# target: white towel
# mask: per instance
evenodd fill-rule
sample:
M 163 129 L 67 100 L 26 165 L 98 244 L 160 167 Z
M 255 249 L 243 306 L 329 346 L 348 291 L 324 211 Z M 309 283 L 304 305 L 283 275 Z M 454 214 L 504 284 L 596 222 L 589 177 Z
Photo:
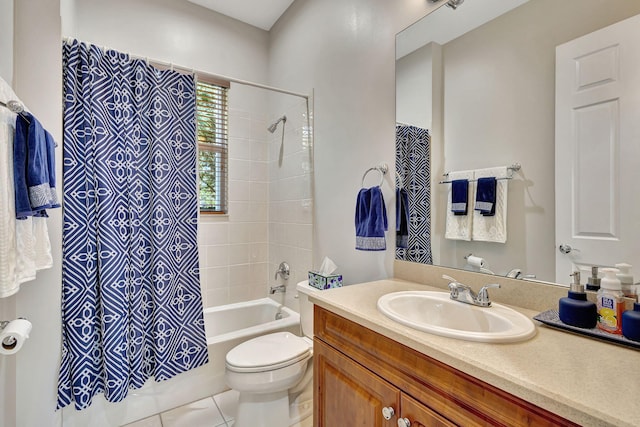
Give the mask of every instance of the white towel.
M 35 279 L 37 270 L 52 267 L 51 246 L 48 233 L 46 218 L 42 217 L 37 218 L 29 217 L 25 220 L 16 220 L 15 207 L 13 164 L 13 141 L 15 129 L 16 114 L 5 108 L 0 106 L 0 298 L 8 297 L 18 292 L 20 288 L 20 284 Z M 4 102 L 11 100 L 19 100 L 15 93 L 4 80 L 0 77 L 0 100 Z
M 451 210 L 451 196 L 452 190 L 450 184 L 449 187 L 447 204 L 446 221 L 445 238 L 453 240 L 463 240 L 467 241 L 471 240 L 472 230 L 473 207 L 475 203 L 475 184 L 470 181 L 474 179 L 474 171 L 458 171 L 449 173 L 447 181 L 451 181 L 461 179 L 467 179 L 469 180 L 468 211 L 467 215 L 455 215 Z
M 490 177 L 498 178 L 496 185 L 496 204 L 494 216 L 484 216 L 478 211 L 473 211 L 473 225 L 472 240 L 502 243 L 507 242 L 507 205 L 508 179 L 498 179 L 508 177 L 508 171 L 507 167 L 496 167 L 494 168 L 481 169 L 475 171 L 475 179 Z
M 18 291 L 18 285 L 16 281 L 17 247 L 16 234 L 16 226 L 13 175 L 13 124 L 16 115 L 3 108 L 0 108 L 0 166 L 0 202 L 0 297 L 8 297 Z

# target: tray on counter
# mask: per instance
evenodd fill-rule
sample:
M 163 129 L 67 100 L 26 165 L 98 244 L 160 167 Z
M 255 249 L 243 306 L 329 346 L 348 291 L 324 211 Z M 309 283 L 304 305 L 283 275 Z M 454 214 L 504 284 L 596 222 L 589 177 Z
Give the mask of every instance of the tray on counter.
M 579 334 L 593 338 L 629 347 L 640 350 L 640 342 L 630 340 L 621 335 L 616 335 L 605 332 L 597 328 L 588 329 L 575 327 L 564 323 L 560 320 L 558 310 L 553 309 L 542 312 L 532 318 L 547 325 L 562 330 Z

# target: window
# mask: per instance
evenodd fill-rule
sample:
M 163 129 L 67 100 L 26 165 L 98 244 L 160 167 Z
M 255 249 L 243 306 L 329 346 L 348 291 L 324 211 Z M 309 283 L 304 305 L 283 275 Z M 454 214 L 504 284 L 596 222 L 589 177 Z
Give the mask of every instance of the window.
M 201 213 L 210 214 L 227 214 L 228 140 L 228 112 L 227 101 L 228 83 L 211 80 L 199 75 L 196 88 L 197 116 L 197 130 L 199 161 L 199 207 Z

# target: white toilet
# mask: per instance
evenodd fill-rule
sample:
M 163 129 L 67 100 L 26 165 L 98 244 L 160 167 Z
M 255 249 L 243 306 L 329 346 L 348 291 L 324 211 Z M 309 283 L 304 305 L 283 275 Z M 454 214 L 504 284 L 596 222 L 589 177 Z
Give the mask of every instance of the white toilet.
M 290 395 L 302 392 L 313 378 L 313 367 L 311 361 L 313 350 L 313 305 L 308 299 L 308 294 L 319 291 L 308 285 L 308 280 L 297 284 L 300 308 L 300 320 L 304 337 L 300 337 L 287 332 L 278 332 L 257 337 L 240 344 L 227 353 L 225 375 L 227 386 L 239 392 L 238 411 L 234 427 L 288 427 L 297 421 L 291 419 L 289 411 Z

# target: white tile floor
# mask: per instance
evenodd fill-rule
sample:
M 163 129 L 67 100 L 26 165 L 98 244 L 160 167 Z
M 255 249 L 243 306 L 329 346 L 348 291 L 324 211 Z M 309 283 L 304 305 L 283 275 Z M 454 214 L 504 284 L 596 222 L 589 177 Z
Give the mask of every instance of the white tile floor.
M 182 406 L 127 425 L 122 427 L 232 427 L 234 422 L 233 417 L 229 414 L 235 414 L 237 409 L 238 395 L 236 391 L 231 390 L 221 394 Z

